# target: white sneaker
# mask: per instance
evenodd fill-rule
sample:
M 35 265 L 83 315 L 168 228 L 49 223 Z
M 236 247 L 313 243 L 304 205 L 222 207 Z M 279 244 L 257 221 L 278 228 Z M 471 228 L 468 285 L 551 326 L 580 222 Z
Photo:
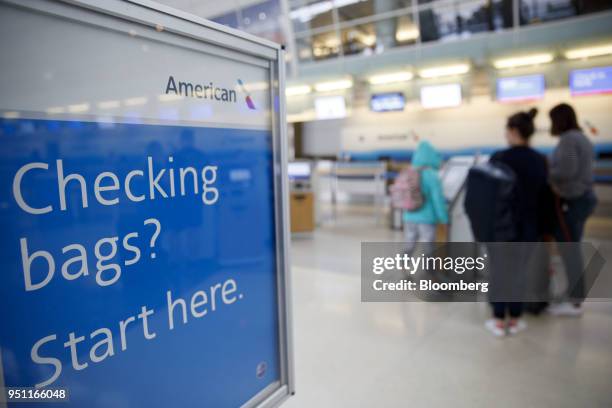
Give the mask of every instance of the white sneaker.
M 568 302 L 563 302 L 549 306 L 547 310 L 551 315 L 556 316 L 562 316 L 577 317 L 581 316 L 583 312 L 582 307 L 574 305 Z
M 527 328 L 527 324 L 524 320 L 520 319 L 518 320 L 517 320 L 515 324 L 509 324 L 508 327 L 508 331 L 510 335 L 515 335 L 524 330 Z
M 498 325 L 498 321 L 495 319 L 490 319 L 485 322 L 485 327 L 493 334 L 497 337 L 502 337 L 506 335 L 506 333 L 505 328 L 499 327 Z

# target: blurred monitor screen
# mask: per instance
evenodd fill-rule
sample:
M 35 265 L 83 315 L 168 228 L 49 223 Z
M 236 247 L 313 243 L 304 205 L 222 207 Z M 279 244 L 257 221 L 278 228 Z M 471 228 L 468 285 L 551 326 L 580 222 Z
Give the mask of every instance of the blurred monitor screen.
M 288 175 L 290 179 L 306 179 L 310 178 L 311 172 L 310 162 L 288 162 Z
M 461 84 L 447 84 L 445 85 L 441 85 L 425 86 L 421 87 L 420 92 L 421 105 L 427 109 L 434 108 L 455 107 L 460 105 L 462 101 L 461 88 Z
M 371 96 L 370 103 L 370 109 L 375 112 L 402 111 L 404 110 L 405 104 L 405 98 L 403 93 L 399 92 L 395 92 L 393 93 L 387 93 L 375 94 Z
M 545 90 L 545 82 L 544 75 L 540 74 L 521 76 L 501 78 L 497 79 L 497 100 L 503 102 L 509 102 L 535 100 L 543 98 Z
M 570 72 L 570 76 L 569 81 L 571 94 L 575 96 L 578 95 L 588 95 L 595 94 L 612 93 L 612 66 L 600 67 L 595 68 L 574 70 Z
M 344 96 L 326 96 L 324 97 L 317 97 L 314 102 L 315 102 L 315 111 L 317 119 L 331 119 L 342 118 L 346 117 L 346 106 Z

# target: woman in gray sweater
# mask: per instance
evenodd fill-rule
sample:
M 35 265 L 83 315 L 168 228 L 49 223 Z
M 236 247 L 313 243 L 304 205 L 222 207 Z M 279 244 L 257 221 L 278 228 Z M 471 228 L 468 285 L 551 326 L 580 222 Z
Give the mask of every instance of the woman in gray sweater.
M 557 208 L 558 226 L 555 234 L 557 242 L 581 242 L 583 235 L 584 227 L 587 219 L 594 211 L 597 201 L 593 188 L 593 164 L 594 154 L 592 144 L 579 127 L 575 111 L 570 105 L 564 103 L 556 106 L 549 113 L 552 124 L 551 129 L 551 134 L 560 138 L 559 142 L 552 154 L 549 171 L 550 184 L 559 197 Z M 582 256 L 579 245 L 565 245 L 560 251 L 564 262 L 568 280 L 568 302 L 555 305 L 549 309 L 552 314 L 559 315 L 579 316 L 582 312 L 581 305 L 585 295 L 583 273 L 584 268 Z

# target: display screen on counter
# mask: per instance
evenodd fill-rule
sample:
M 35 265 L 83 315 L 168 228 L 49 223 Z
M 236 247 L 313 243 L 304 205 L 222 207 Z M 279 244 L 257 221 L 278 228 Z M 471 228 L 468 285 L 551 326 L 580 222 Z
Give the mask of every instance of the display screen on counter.
M 311 166 L 309 162 L 288 162 L 288 175 L 290 179 L 308 179 L 311 174 Z
M 569 85 L 572 96 L 599 94 L 608 93 L 612 93 L 612 66 L 608 66 L 606 67 L 600 67 L 570 71 Z
M 460 105 L 462 101 L 461 84 L 446 84 L 444 85 L 439 85 L 425 86 L 421 87 L 420 94 L 421 105 L 427 109 L 434 108 L 455 107 Z
M 399 92 L 392 92 L 394 93 L 389 93 L 373 94 L 370 100 L 370 109 L 375 112 L 403 111 L 405 106 L 405 97 L 403 93 Z
M 513 102 L 535 100 L 543 98 L 545 90 L 545 79 L 543 74 L 537 74 L 533 75 L 498 78 L 497 81 L 497 100 L 501 102 Z
M 314 102 L 315 104 L 315 113 L 317 119 L 333 119 L 342 118 L 346 117 L 346 104 L 344 96 L 327 96 L 316 98 Z

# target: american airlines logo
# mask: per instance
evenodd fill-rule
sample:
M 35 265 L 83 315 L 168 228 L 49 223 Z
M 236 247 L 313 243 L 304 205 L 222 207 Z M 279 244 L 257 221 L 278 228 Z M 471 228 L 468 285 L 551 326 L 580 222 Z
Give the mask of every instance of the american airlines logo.
M 237 103 L 237 94 L 236 90 L 215 85 L 212 81 L 208 83 L 195 83 L 183 81 L 176 81 L 173 76 L 169 76 L 165 90 L 165 94 L 216 101 L 220 102 Z M 248 108 L 256 111 L 256 107 L 250 94 L 247 90 L 243 81 L 238 78 L 237 85 L 243 95 L 245 102 Z
M 246 89 L 244 84 L 241 79 L 237 80 L 239 86 L 241 90 L 245 95 L 245 101 L 250 110 L 255 110 L 256 108 L 250 94 Z

